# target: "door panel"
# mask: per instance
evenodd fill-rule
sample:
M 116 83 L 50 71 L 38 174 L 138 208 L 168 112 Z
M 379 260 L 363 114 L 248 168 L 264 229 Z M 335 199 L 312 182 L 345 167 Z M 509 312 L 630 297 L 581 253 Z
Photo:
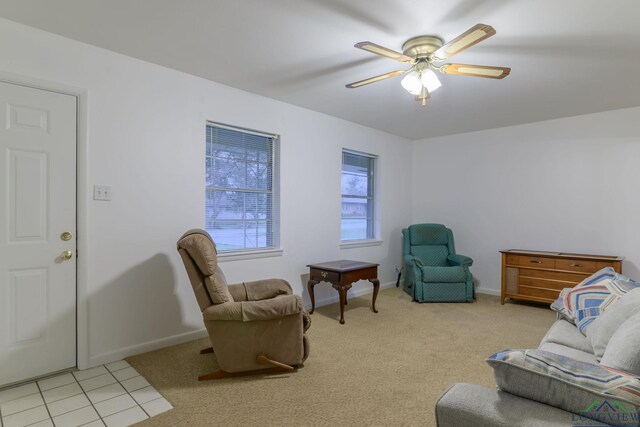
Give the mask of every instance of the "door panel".
M 48 211 L 47 207 L 48 193 L 47 183 L 49 182 L 48 165 L 48 153 L 17 150 L 9 149 L 9 175 L 7 179 L 9 191 L 10 221 L 10 241 L 14 243 L 28 241 L 45 241 L 47 237 L 47 225 Z
M 68 95 L 0 82 L 0 326 L 0 386 L 76 366 L 76 262 L 76 98 Z M 64 241 L 59 237 L 65 230 L 74 234 L 72 240 Z M 65 251 L 70 251 L 71 258 L 60 256 Z
M 11 271 L 10 276 L 11 294 L 10 303 L 12 310 L 12 319 L 13 329 L 10 343 L 10 347 L 15 347 L 30 341 L 46 338 L 47 329 L 46 325 L 48 316 L 47 297 L 48 286 L 47 281 L 47 269 L 36 269 Z

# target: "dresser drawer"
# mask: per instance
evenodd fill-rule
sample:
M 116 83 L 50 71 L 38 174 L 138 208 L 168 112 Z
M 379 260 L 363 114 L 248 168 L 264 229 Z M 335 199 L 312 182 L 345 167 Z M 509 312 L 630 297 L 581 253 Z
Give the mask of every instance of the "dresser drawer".
M 310 268 L 310 278 L 313 280 L 332 282 L 339 282 L 339 273 L 331 271 L 323 270 L 314 268 Z
M 580 273 L 574 273 L 561 271 L 547 270 L 519 269 L 519 278 L 530 278 L 540 280 L 550 281 L 559 283 L 560 289 L 568 287 L 572 287 L 584 280 L 586 276 Z
M 540 257 L 524 256 L 520 255 L 522 256 L 518 256 L 518 265 L 523 266 L 542 268 L 548 268 L 553 269 L 555 266 L 555 259 L 552 258 Z
M 550 290 L 555 290 L 559 291 L 565 288 L 569 288 L 574 286 L 575 284 L 558 281 L 548 280 L 520 275 L 518 282 L 518 290 L 521 287 L 526 287 L 543 289 Z
M 506 263 L 509 265 L 517 265 L 519 261 L 519 257 L 518 255 L 508 254 L 506 256 Z
M 558 290 L 542 289 L 533 287 L 521 286 L 519 288 L 519 294 L 533 297 L 542 298 L 552 301 L 556 300 L 558 298 L 560 291 Z
M 575 259 L 557 259 L 555 262 L 555 268 L 559 270 L 574 271 L 579 272 L 590 273 L 595 273 L 598 269 L 597 264 L 595 261 Z
M 611 267 L 615 269 L 619 274 L 620 272 L 620 264 L 615 264 L 611 262 L 605 261 L 596 261 L 596 271 L 606 267 Z

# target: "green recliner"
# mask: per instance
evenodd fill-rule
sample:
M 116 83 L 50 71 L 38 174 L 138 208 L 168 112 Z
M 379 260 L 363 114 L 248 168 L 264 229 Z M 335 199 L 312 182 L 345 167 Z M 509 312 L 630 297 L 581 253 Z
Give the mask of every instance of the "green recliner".
M 403 286 L 404 291 L 411 295 L 414 301 L 423 302 L 471 302 L 475 297 L 473 278 L 468 268 L 474 263 L 471 258 L 456 254 L 452 231 L 441 224 L 414 224 L 403 230 L 403 259 L 405 271 L 405 278 Z

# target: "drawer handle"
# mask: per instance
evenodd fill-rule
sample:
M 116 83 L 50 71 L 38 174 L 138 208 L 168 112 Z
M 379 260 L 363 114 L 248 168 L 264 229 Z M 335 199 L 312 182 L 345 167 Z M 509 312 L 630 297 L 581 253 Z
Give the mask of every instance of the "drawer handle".
M 573 263 L 569 264 L 569 267 L 582 267 L 582 265 L 580 264 Z
M 323 271 L 323 272 L 320 273 L 323 278 L 327 278 L 328 274 L 328 273 Z
M 530 263 L 538 264 L 542 264 L 542 261 L 536 260 L 529 260 Z

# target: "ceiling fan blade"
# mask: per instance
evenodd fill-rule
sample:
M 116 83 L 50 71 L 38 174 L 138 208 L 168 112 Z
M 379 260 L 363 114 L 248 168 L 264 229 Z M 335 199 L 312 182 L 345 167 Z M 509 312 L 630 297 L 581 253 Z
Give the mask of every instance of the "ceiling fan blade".
M 364 42 L 359 42 L 354 45 L 357 48 L 379 55 L 402 62 L 410 62 L 414 59 L 410 57 L 403 54 L 387 48 L 368 41 L 362 41 Z
M 509 75 L 511 69 L 507 67 L 489 66 L 462 64 L 445 64 L 438 70 L 445 74 L 454 74 L 463 75 L 497 79 L 501 79 Z
M 434 61 L 441 61 L 451 57 L 464 50 L 496 34 L 496 31 L 490 25 L 482 24 L 476 24 L 476 25 L 441 47 L 432 54 L 431 57 Z
M 399 75 L 405 74 L 408 70 L 397 70 L 373 77 L 369 78 L 359 81 L 351 83 L 346 85 L 347 88 L 357 88 L 362 86 L 380 81 L 392 77 Z

